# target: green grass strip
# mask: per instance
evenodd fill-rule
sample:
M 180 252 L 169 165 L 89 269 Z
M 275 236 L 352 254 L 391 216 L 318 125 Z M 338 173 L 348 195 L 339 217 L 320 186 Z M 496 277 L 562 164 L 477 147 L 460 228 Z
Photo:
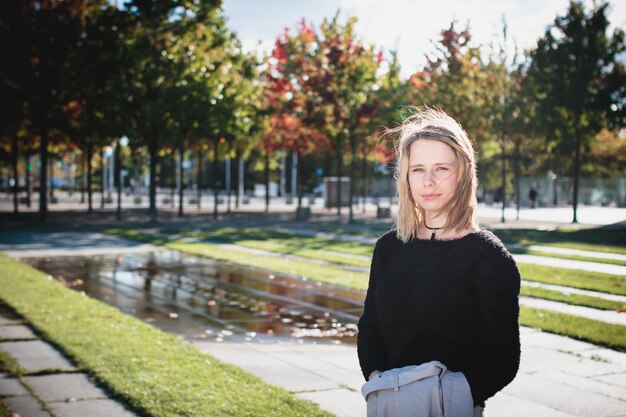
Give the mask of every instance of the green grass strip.
M 240 229 L 230 228 L 218 228 L 208 231 L 173 230 L 163 229 L 166 234 L 178 233 L 201 240 L 218 240 L 227 243 L 241 244 L 239 242 L 255 242 L 259 243 L 270 242 L 286 251 L 295 250 L 305 247 L 311 249 L 317 249 L 329 251 L 338 251 L 343 253 L 367 256 L 371 256 L 373 249 L 373 244 L 347 240 L 322 237 L 308 236 L 304 236 L 293 233 L 280 232 L 259 228 L 244 228 Z
M 533 281 L 601 292 L 620 295 L 626 295 L 626 277 L 596 272 L 586 271 L 523 263 L 517 263 L 518 267 L 520 271 L 522 278 L 529 281 Z
M 334 284 L 363 290 L 367 289 L 369 273 L 345 269 L 340 265 L 326 265 L 313 262 L 308 262 L 281 257 L 272 257 L 255 255 L 244 251 L 232 249 L 209 243 L 189 242 L 178 240 L 171 240 L 167 238 L 150 234 L 134 229 L 127 230 L 123 229 L 110 229 L 106 232 L 122 237 L 165 247 L 173 250 L 177 250 L 221 261 L 230 262 L 276 272 L 280 272 Z
M 237 263 L 243 265 L 255 267 L 270 271 L 285 273 L 352 288 L 366 290 L 368 283 L 368 274 L 364 272 L 346 270 L 340 267 L 331 265 L 323 265 L 280 257 L 266 257 L 204 243 L 193 243 L 177 241 L 166 243 L 167 248 L 181 251 L 222 261 Z
M 592 262 L 604 264 L 609 264 L 622 266 L 626 266 L 626 261 L 619 260 L 615 259 L 606 259 L 583 256 L 575 255 L 568 255 L 548 252 L 537 250 L 513 249 L 509 249 L 509 252 L 513 254 L 527 254 L 546 257 L 562 259 L 584 261 L 588 262 Z
M 199 351 L 178 338 L 161 331 L 98 301 L 64 287 L 37 270 L 0 254 L 0 298 L 52 342 L 59 346 L 82 369 L 94 374 L 109 389 L 146 414 L 153 417 L 201 416 L 331 416 L 311 403 L 296 398 L 287 391 L 270 385 L 238 368 L 221 362 Z
M 599 345 L 608 347 L 622 352 L 626 352 L 626 335 L 625 326 L 600 322 L 593 320 L 581 317 L 563 313 L 525 307 L 520 307 L 520 324 L 526 326 L 537 328 L 550 332 Z
M 24 372 L 22 368 L 12 356 L 5 352 L 0 350 L 0 372 L 7 373 L 15 377 L 23 376 Z
M 0 400 L 0 417 L 12 417 L 12 414 L 6 406 L 2 401 L 1 397 Z
M 521 295 L 531 297 L 561 302 L 569 304 L 590 307 L 598 309 L 617 311 L 626 311 L 626 303 L 586 295 L 570 293 L 564 293 L 560 291 L 553 290 L 542 288 L 532 287 L 522 285 L 520 292 Z
M 546 231 L 534 229 L 492 229 L 493 233 L 497 235 L 503 242 L 512 243 L 516 243 L 524 245 L 540 245 L 609 253 L 626 254 L 626 229 L 597 228 L 583 229 L 560 228 L 556 230 Z

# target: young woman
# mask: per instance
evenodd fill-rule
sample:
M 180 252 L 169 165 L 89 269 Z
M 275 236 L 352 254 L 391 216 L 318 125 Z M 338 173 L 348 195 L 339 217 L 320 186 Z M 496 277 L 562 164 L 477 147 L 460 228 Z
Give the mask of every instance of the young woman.
M 520 349 L 518 320 L 520 275 L 514 261 L 499 239 L 489 231 L 479 229 L 475 215 L 477 182 L 474 151 L 467 135 L 456 121 L 439 110 L 427 109 L 408 118 L 398 130 L 400 134 L 397 167 L 397 189 L 399 205 L 395 228 L 378 239 L 372 259 L 369 284 L 362 316 L 359 321 L 357 348 L 363 374 L 367 381 L 386 370 L 439 361 L 450 371 L 462 373 L 468 382 L 475 409 L 470 412 L 480 416 L 486 400 L 512 381 L 519 367 Z

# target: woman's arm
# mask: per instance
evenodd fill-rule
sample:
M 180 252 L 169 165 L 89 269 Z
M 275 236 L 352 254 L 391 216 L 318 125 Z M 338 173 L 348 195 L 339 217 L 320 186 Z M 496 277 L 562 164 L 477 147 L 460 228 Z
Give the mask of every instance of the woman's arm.
M 376 290 L 376 283 L 379 261 L 379 245 L 377 241 L 372 259 L 370 271 L 369 284 L 364 305 L 364 311 L 358 323 L 357 348 L 359 360 L 362 372 L 366 380 L 368 380 L 373 377 L 375 372 L 379 372 L 386 369 L 386 349 L 383 342 L 378 321 L 375 298 Z
M 488 252 L 480 259 L 472 277 L 474 309 L 477 321 L 472 365 L 465 375 L 470 385 L 475 404 L 480 404 L 498 392 L 513 380 L 519 368 L 520 354 L 519 325 L 519 303 L 520 275 L 515 262 L 503 246 L 489 248 Z

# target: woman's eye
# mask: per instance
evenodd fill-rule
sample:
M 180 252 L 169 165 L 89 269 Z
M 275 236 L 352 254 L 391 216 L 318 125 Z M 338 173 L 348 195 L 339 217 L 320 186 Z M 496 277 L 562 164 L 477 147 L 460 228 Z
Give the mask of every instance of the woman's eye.
M 447 171 L 448 169 L 449 168 L 445 167 L 441 166 L 443 167 L 438 167 L 437 170 L 440 171 Z

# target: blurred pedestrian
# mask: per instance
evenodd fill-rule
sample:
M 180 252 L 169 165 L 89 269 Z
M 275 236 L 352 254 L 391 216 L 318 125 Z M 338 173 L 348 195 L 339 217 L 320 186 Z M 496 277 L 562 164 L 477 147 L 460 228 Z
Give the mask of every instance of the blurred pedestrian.
M 424 383 L 416 391 L 441 389 L 429 398 L 442 398 L 442 405 L 456 407 L 454 416 L 481 416 L 486 401 L 512 381 L 518 371 L 520 355 L 519 328 L 518 324 L 520 275 L 513 259 L 500 240 L 491 232 L 479 229 L 476 217 L 476 168 L 473 148 L 467 135 L 456 121 L 439 110 L 425 109 L 410 117 L 393 133 L 399 133 L 397 171 L 397 190 L 399 205 L 395 228 L 380 237 L 375 245 L 363 315 L 359 319 L 357 345 L 360 364 L 366 382 L 362 390 L 368 401 L 368 416 L 418 416 L 437 415 L 431 404 L 423 407 L 414 401 L 407 405 L 404 397 L 417 397 L 402 389 L 412 386 L 425 375 L 437 375 L 443 383 L 430 386 Z M 469 408 L 460 409 L 462 400 L 469 397 Z M 405 411 L 393 410 L 399 403 Z M 448 417 L 450 408 L 440 414 Z
M 533 183 L 530 188 L 529 193 L 529 197 L 531 204 L 531 208 L 536 208 L 537 204 L 538 190 L 537 192 L 536 185 Z

